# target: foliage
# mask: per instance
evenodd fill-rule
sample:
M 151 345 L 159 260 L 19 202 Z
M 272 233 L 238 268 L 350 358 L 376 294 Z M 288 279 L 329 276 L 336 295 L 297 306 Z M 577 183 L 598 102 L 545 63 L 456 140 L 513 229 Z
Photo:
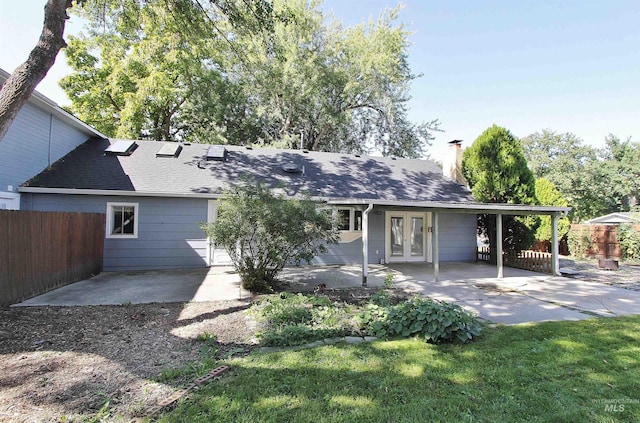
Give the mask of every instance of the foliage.
M 388 289 L 393 288 L 395 285 L 395 277 L 393 273 L 387 273 L 387 274 L 384 279 L 384 287 Z
M 535 180 L 532 173 L 527 166 L 520 142 L 506 129 L 494 125 L 482 133 L 463 154 L 462 173 L 469 185 L 475 198 L 480 202 L 493 203 L 526 204 L 536 204 L 535 189 Z M 503 216 L 504 242 L 507 249 L 518 250 L 528 248 L 534 241 L 534 234 L 537 221 L 519 217 Z M 496 229 L 495 225 L 496 217 L 492 215 L 478 215 L 478 228 L 479 234 L 489 239 L 490 251 L 496 251 Z
M 568 234 L 568 244 L 570 252 L 573 257 L 580 258 L 586 257 L 589 253 L 595 249 L 597 250 L 597 245 L 594 237 L 589 227 L 583 226 L 572 226 Z
M 252 306 L 249 313 L 257 319 L 261 329 L 257 334 L 260 344 L 281 346 L 298 345 L 330 337 L 366 334 L 383 338 L 419 336 L 432 343 L 450 342 L 454 341 L 467 342 L 480 333 L 481 328 L 476 316 L 455 304 L 437 301 L 426 298 L 415 298 L 393 306 L 387 290 L 381 290 L 371 297 L 370 303 L 358 307 L 334 303 L 323 297 L 284 293 L 267 297 Z
M 623 259 L 640 259 L 640 231 L 635 229 L 631 224 L 623 224 L 618 226 L 617 231 L 617 236 Z
M 326 251 L 326 243 L 336 243 L 339 237 L 331 216 L 319 209 L 318 204 L 306 196 L 300 199 L 288 198 L 283 194 L 274 194 L 262 183 L 248 184 L 229 189 L 217 208 L 217 216 L 214 223 L 202 224 L 203 229 L 214 244 L 226 249 L 236 270 L 239 274 L 244 288 L 254 292 L 271 292 L 278 275 L 285 265 L 311 261 L 315 255 Z
M 351 321 L 351 310 L 346 307 L 337 307 L 325 297 L 310 296 L 301 294 L 281 293 L 282 294 L 268 296 L 251 307 L 250 314 L 254 316 L 262 329 L 256 334 L 262 345 L 269 346 L 283 346 L 300 345 L 317 340 L 350 334 L 355 330 Z
M 456 344 L 432 345 L 415 339 L 355 344 L 339 344 L 311 349 L 281 351 L 265 354 L 253 354 L 225 362 L 234 369 L 216 382 L 201 387 L 160 418 L 160 422 L 260 421 L 351 422 L 412 422 L 419 421 L 448 422 L 561 422 L 636 422 L 638 418 L 638 382 L 640 375 L 640 316 L 621 317 L 494 327 L 486 330 L 478 341 L 464 345 Z M 602 401 L 609 399 L 631 400 L 613 413 Z
M 551 181 L 545 178 L 537 178 L 535 182 L 535 193 L 540 205 L 551 206 L 556 206 L 567 207 L 567 202 L 560 192 Z M 540 224 L 537 229 L 535 236 L 537 241 L 550 241 L 552 237 L 551 216 L 540 216 Z M 566 216 L 558 219 L 558 239 L 562 239 L 566 237 L 569 231 L 571 225 L 569 220 Z
M 194 141 L 206 143 L 252 144 L 297 148 L 301 141 L 308 150 L 366 153 L 375 149 L 385 155 L 421 157 L 439 126 L 435 120 L 418 124 L 408 121 L 409 84 L 415 78 L 408 65 L 408 32 L 400 25 L 393 25 L 399 9 L 385 11 L 378 20 L 344 29 L 338 21 L 321 13 L 318 1 L 280 0 L 269 2 L 249 2 L 238 0 L 217 0 L 207 3 L 185 0 L 120 2 L 116 0 L 106 0 L 89 4 L 83 15 L 90 23 L 88 35 L 72 39 L 69 45 L 68 63 L 75 71 L 61 82 L 72 101 L 71 111 L 109 136 Z
M 622 141 L 613 135 L 607 135 L 605 148 L 600 150 L 584 145 L 583 141 L 571 133 L 559 134 L 549 130 L 545 130 L 539 133 L 532 134 L 522 139 L 525 155 L 533 172 L 537 178 L 544 177 L 553 183 L 572 208 L 570 219 L 577 222 L 609 213 L 629 210 L 640 199 L 640 143 L 629 140 Z
M 361 314 L 363 323 L 367 332 L 374 336 L 385 338 L 419 336 L 432 343 L 453 342 L 451 341 L 467 342 L 480 334 L 481 326 L 475 315 L 456 304 L 433 300 L 429 298 L 417 297 L 397 305 L 389 307 L 384 312 L 377 305 L 369 305 L 365 311 Z

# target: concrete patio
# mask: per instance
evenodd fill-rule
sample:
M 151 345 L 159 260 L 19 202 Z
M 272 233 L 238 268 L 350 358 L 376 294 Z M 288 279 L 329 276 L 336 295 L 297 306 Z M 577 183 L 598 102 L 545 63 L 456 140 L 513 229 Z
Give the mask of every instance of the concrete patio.
M 495 322 L 509 324 L 555 320 L 575 320 L 598 316 L 613 316 L 629 314 L 640 314 L 640 292 L 602 284 L 508 268 L 503 279 L 496 278 L 496 266 L 472 263 L 441 263 L 439 282 L 434 282 L 432 265 L 422 263 L 416 264 L 370 265 L 368 287 L 382 287 L 388 274 L 393 274 L 396 286 L 411 292 L 442 300 L 455 302 L 476 312 L 481 317 Z M 25 301 L 16 306 L 64 306 L 167 302 L 214 301 L 249 298 L 250 294 L 241 289 L 238 275 L 228 266 L 196 269 L 128 272 L 107 272 L 87 280 L 78 282 Z M 361 266 L 302 266 L 286 268 L 281 277 L 290 284 L 292 290 L 312 290 L 318 283 L 325 283 L 328 289 L 335 289 L 362 286 Z

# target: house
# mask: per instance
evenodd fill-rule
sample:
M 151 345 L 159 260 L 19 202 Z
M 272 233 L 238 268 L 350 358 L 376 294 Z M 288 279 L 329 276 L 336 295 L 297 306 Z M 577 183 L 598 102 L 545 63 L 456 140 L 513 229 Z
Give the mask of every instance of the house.
M 594 225 L 616 225 L 628 223 L 629 224 L 640 224 L 640 214 L 636 213 L 628 212 L 619 212 L 613 213 L 591 219 L 585 222 L 585 224 Z
M 20 111 L 6 135 L 0 142 L 0 209 L 20 209 L 20 195 L 18 191 L 19 186 L 48 167 L 91 137 L 105 137 L 101 133 L 66 112 L 52 101 L 38 92 L 34 92 Z M 10 74 L 0 68 L 0 85 L 4 83 Z
M 365 283 L 370 263 L 415 262 L 432 263 L 437 277 L 440 261 L 474 261 L 476 257 L 476 217 L 478 213 L 493 213 L 500 219 L 503 214 L 548 214 L 556 218 L 568 208 L 477 203 L 467 188 L 443 175 L 439 167 L 431 161 L 306 151 L 148 141 L 116 140 L 92 138 L 19 187 L 23 208 L 31 210 L 97 212 L 106 213 L 107 227 L 105 242 L 104 269 L 108 271 L 199 267 L 230 263 L 225 251 L 209 243 L 199 223 L 215 221 L 218 202 L 225 188 L 243 181 L 259 181 L 292 197 L 305 193 L 333 208 L 341 218 L 341 241 L 315 260 L 317 264 L 362 264 Z

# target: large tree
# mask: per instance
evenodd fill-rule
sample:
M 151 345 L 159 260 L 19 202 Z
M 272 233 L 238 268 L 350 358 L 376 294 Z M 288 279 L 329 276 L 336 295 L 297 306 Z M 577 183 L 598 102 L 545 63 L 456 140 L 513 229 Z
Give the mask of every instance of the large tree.
M 48 0 L 44 7 L 44 18 L 43 29 L 36 46 L 30 53 L 26 61 L 16 68 L 0 89 L 0 140 L 1 142 L 22 106 L 26 103 L 38 84 L 42 81 L 53 64 L 58 53 L 66 44 L 63 37 L 66 19 L 68 19 L 67 10 L 72 6 L 73 0 Z
M 640 195 L 640 144 L 629 139 L 623 141 L 610 134 L 605 141 L 605 148 L 600 150 L 585 145 L 581 139 L 570 133 L 558 134 L 550 130 L 544 130 L 521 139 L 525 154 L 530 167 L 537 178 L 544 177 L 553 183 L 572 208 L 570 215 L 571 220 L 580 221 L 616 211 L 627 211 L 637 203 Z
M 536 204 L 535 189 L 535 180 L 532 172 L 527 166 L 520 141 L 504 128 L 494 125 L 482 133 L 463 154 L 462 172 L 471 189 L 474 196 L 479 202 L 494 203 L 527 204 Z M 536 223 L 529 219 L 511 216 L 504 216 L 503 221 L 505 244 L 507 248 L 515 249 L 528 248 L 534 240 L 532 229 L 535 230 Z M 496 217 L 492 215 L 478 215 L 478 232 L 489 239 L 491 251 L 495 251 L 496 239 Z
M 68 57 L 75 72 L 63 81 L 63 86 L 72 100 L 72 111 L 108 135 L 160 139 L 182 139 L 202 142 L 239 144 L 250 143 L 297 148 L 302 141 L 304 149 L 363 153 L 375 149 L 386 155 L 417 157 L 423 155 L 438 122 L 411 123 L 407 117 L 408 86 L 414 78 L 407 63 L 408 34 L 401 25 L 393 26 L 398 10 L 385 11 L 378 20 L 347 29 L 323 15 L 317 1 L 273 0 L 273 18 L 269 30 L 255 30 L 247 24 L 255 13 L 252 3 L 228 1 L 226 5 L 235 7 L 230 19 L 220 19 L 220 5 L 200 9 L 204 17 L 188 37 L 183 35 L 180 14 L 165 11 L 164 3 L 153 2 L 141 3 L 135 13 L 114 13 L 106 24 L 90 11 L 87 15 L 95 28 L 87 36 L 71 40 Z
M 95 28 L 101 27 L 106 30 L 112 25 L 122 19 L 131 23 L 129 27 L 130 34 L 144 29 L 136 24 L 136 16 L 139 10 L 148 4 L 160 5 L 172 14 L 180 23 L 180 35 L 194 37 L 201 33 L 201 22 L 205 20 L 210 23 L 210 27 L 216 28 L 217 20 L 232 22 L 236 26 L 258 31 L 271 28 L 274 17 L 269 0 L 253 0 L 249 2 L 229 0 L 73 0 L 45 0 L 43 29 L 37 44 L 23 64 L 16 68 L 0 89 L 0 142 L 20 110 L 54 63 L 60 49 L 65 47 L 64 31 L 68 13 L 74 4 L 84 6 Z M 208 14 L 203 5 L 207 6 L 214 10 L 214 17 Z M 249 9 L 251 13 L 244 13 Z

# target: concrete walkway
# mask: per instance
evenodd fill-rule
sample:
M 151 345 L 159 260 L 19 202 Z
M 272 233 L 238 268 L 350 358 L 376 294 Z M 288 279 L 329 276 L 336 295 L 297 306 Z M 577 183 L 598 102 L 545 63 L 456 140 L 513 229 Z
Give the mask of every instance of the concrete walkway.
M 435 283 L 431 265 L 422 264 L 372 265 L 369 270 L 368 287 L 382 287 L 386 276 L 392 273 L 396 287 L 441 300 L 455 302 L 475 311 L 480 316 L 491 321 L 508 324 L 554 320 L 575 320 L 598 316 L 613 316 L 629 314 L 640 314 L 640 292 L 601 284 L 507 268 L 503 279 L 496 279 L 496 267 L 483 264 L 467 263 L 442 263 L 440 270 L 440 281 Z M 229 266 L 198 269 L 103 273 L 91 279 L 75 283 L 23 302 L 19 306 L 54 305 L 61 306 L 192 301 L 215 301 L 248 298 L 250 293 L 241 290 L 238 276 Z M 315 285 L 323 283 L 330 289 L 362 286 L 361 268 L 357 266 L 303 266 L 285 269 L 281 278 L 290 284 L 292 290 L 312 290 Z

